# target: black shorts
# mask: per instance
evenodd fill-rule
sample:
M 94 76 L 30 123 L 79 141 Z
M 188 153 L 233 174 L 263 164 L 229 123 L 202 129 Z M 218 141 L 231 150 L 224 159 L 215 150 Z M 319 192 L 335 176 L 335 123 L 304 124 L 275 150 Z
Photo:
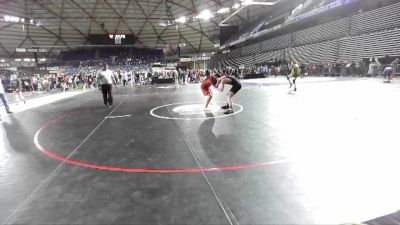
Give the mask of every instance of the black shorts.
M 234 93 L 235 95 L 241 88 L 241 84 L 235 84 L 235 86 L 234 84 L 230 90 L 230 92 Z

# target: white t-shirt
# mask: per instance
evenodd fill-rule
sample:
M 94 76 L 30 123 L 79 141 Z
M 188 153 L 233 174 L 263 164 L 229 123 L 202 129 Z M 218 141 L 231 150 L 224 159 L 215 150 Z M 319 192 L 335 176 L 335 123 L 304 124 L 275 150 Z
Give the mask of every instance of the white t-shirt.
M 5 93 L 2 82 L 1 77 L 0 79 L 0 94 L 4 94 Z
M 128 72 L 124 72 L 123 75 L 123 80 L 128 80 Z
M 103 70 L 99 70 L 97 73 L 97 76 L 96 76 L 100 83 L 101 84 L 113 84 L 113 77 L 112 77 L 113 75 L 111 70 L 108 69 L 104 71 Z

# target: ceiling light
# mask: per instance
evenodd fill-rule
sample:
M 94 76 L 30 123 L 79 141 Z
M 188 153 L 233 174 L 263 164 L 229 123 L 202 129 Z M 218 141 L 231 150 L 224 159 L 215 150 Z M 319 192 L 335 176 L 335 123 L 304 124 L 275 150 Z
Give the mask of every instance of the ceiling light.
M 186 22 L 187 18 L 184 16 L 182 16 L 174 21 L 181 23 L 182 23 L 182 24 Z
M 4 16 L 4 21 L 9 22 L 11 20 L 10 16 Z
M 5 61 L 5 59 L 1 59 L 0 62 L 4 63 Z
M 162 27 L 166 27 L 168 25 L 166 23 L 162 22 L 161 22 L 158 24 Z
M 243 1 L 243 5 L 248 6 L 246 5 L 251 5 L 253 2 L 253 0 L 243 0 L 242 3 Z
M 203 10 L 200 14 L 195 17 L 197 18 L 207 20 L 208 20 L 214 16 L 209 10 Z
M 16 62 L 20 62 L 22 60 L 20 59 L 15 59 Z
M 240 8 L 240 4 L 239 3 L 235 3 L 232 7 L 233 9 L 237 9 Z
M 217 13 L 220 14 L 228 13 L 230 10 L 229 8 L 222 8 L 218 10 Z
M 29 58 L 24 58 L 25 63 L 26 62 L 30 62 L 32 60 Z
M 12 16 L 8 16 L 8 21 L 13 22 L 18 22 L 19 20 L 19 18 L 17 17 Z
M 274 2 L 257 2 L 253 0 L 241 0 L 242 2 L 242 6 L 257 5 L 272 6 L 276 4 L 276 3 L 280 1 L 278 0 Z
M 20 19 L 23 24 L 25 21 L 25 20 L 26 19 L 22 18 Z

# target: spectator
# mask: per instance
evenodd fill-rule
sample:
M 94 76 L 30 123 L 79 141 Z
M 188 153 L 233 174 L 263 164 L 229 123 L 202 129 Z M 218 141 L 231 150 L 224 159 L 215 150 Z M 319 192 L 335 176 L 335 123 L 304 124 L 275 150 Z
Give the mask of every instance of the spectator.
M 16 95 L 17 105 L 21 100 L 25 103 L 24 104 L 26 103 L 26 99 L 24 98 L 23 93 L 22 95 L 23 89 L 22 80 L 18 77 L 13 81 L 14 83 L 14 90 Z
M 32 91 L 34 91 L 38 89 L 38 80 L 35 75 L 34 77 L 33 75 L 32 80 Z
M 9 114 L 13 113 L 10 110 L 8 103 L 8 102 L 3 86 L 3 84 L 0 76 L 0 97 L 2 101 L 7 113 Z
M 122 74 L 123 87 L 124 86 L 126 86 L 128 81 L 128 72 L 127 71 L 123 71 Z
M 397 72 L 399 62 L 399 58 L 396 58 L 391 64 L 391 65 L 393 68 L 393 75 L 394 77 Z

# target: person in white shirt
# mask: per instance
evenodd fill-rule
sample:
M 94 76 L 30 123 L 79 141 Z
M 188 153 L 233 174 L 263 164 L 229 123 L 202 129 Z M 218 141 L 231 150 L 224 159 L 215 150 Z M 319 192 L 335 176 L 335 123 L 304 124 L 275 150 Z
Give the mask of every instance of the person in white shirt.
M 128 72 L 127 71 L 123 71 L 122 74 L 123 86 L 126 86 L 128 81 Z
M 113 103 L 112 88 L 112 84 L 116 84 L 115 78 L 114 77 L 112 71 L 108 69 L 108 65 L 105 63 L 102 64 L 102 69 L 97 72 L 97 76 L 96 76 L 99 87 L 101 87 L 101 92 L 102 90 L 104 104 L 109 107 L 112 107 Z
M 4 90 L 3 85 L 1 78 L 0 79 L 0 97 L 2 101 L 7 113 L 9 114 L 13 113 L 10 110 L 8 103 L 8 101 Z

